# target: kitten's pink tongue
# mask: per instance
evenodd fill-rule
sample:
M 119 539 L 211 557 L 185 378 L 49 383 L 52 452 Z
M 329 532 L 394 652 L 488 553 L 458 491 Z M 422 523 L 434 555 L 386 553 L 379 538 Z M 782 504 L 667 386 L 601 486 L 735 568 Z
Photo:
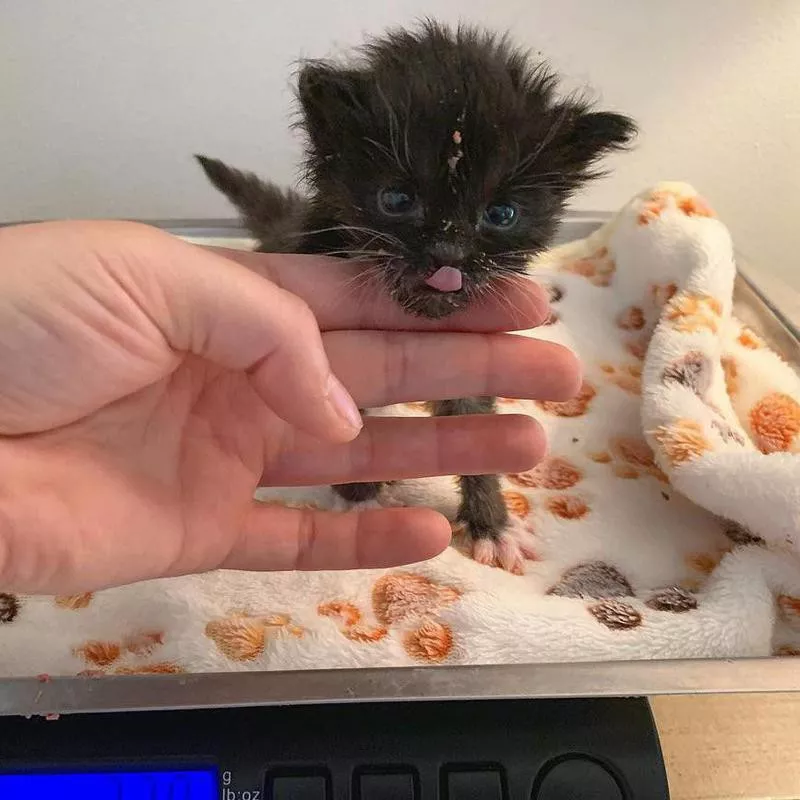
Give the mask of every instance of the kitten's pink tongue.
M 449 266 L 441 267 L 424 281 L 429 286 L 441 292 L 454 292 L 462 289 L 462 273 L 459 269 Z

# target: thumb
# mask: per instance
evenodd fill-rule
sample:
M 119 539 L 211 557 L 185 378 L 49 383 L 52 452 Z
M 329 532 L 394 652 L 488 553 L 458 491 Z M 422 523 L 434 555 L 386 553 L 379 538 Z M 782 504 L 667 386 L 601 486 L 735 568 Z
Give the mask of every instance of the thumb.
M 166 314 L 160 325 L 170 347 L 197 355 L 225 368 L 247 372 L 256 392 L 275 414 L 298 429 L 325 440 L 345 442 L 355 438 L 362 426 L 361 416 L 351 396 L 331 371 L 316 318 L 304 301 L 237 263 L 158 231 L 154 231 L 154 239 L 159 241 L 150 263 L 157 266 Z

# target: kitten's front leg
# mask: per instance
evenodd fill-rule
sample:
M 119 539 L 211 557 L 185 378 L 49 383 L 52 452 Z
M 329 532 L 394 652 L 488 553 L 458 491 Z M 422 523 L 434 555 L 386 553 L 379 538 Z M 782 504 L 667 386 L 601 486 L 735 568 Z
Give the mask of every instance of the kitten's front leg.
M 368 482 L 366 483 L 351 483 L 335 485 L 331 487 L 341 498 L 350 503 L 360 503 L 375 500 L 378 496 L 384 483 L 376 482 Z
M 464 549 L 479 563 L 495 566 L 517 574 L 523 573 L 525 558 L 535 558 L 535 541 L 532 534 L 522 521 L 509 515 L 501 490 L 500 481 L 497 475 L 460 476 L 459 481 L 462 497 L 456 520 L 463 527 L 460 536 Z M 495 409 L 495 399 L 490 397 L 473 397 L 434 403 L 434 415 L 441 416 L 493 413 Z
M 367 482 L 363 483 L 350 483 L 333 485 L 332 488 L 334 492 L 348 504 L 365 503 L 377 500 L 384 483 L 380 482 Z M 364 409 L 358 409 L 363 417 L 369 413 Z

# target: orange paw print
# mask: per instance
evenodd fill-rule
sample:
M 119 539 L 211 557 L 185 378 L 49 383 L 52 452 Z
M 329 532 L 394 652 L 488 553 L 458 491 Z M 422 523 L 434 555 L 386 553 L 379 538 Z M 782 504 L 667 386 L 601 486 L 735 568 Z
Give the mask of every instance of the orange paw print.
M 213 641 L 220 652 L 232 661 L 245 662 L 254 660 L 263 654 L 269 641 L 284 632 L 300 638 L 305 630 L 292 624 L 289 616 L 284 614 L 252 615 L 241 611 L 237 611 L 224 618 L 210 621 L 205 627 L 205 635 Z
M 739 382 L 738 367 L 736 362 L 731 356 L 723 356 L 721 359 L 727 393 L 731 397 L 735 396 L 738 392 L 739 388 Z
M 570 488 L 577 484 L 583 477 L 582 471 L 566 459 L 561 457 L 549 457 L 540 462 L 535 468 L 523 473 L 515 473 L 507 475 L 509 481 L 525 488 L 532 488 L 554 490 L 562 490 Z
M 508 490 L 501 492 L 507 509 L 511 514 L 523 519 L 529 516 L 531 509 L 531 504 L 529 499 L 523 494 L 519 492 Z
M 617 317 L 616 322 L 617 326 L 623 330 L 640 330 L 645 327 L 646 319 L 643 309 L 637 306 L 631 306 L 622 311 Z
M 372 604 L 376 618 L 385 625 L 391 625 L 422 616 L 429 616 L 454 603 L 462 596 L 462 592 L 453 587 L 436 583 L 421 575 L 410 573 L 393 573 L 380 577 L 374 585 L 372 593 Z
M 369 626 L 361 624 L 363 615 L 355 605 L 347 602 L 331 602 L 318 605 L 317 612 L 322 616 L 338 619 L 342 624 L 341 632 L 344 636 L 352 641 L 368 643 L 380 641 L 389 633 L 385 627 L 375 626 Z
M 615 476 L 624 479 L 631 480 L 639 478 L 642 474 L 651 476 L 663 483 L 668 483 L 668 477 L 655 465 L 654 455 L 648 444 L 642 439 L 631 437 L 618 437 L 611 440 L 610 445 L 611 453 L 604 451 L 590 454 L 590 458 L 597 463 L 609 464 Z
M 652 193 L 650 197 L 644 204 L 637 220 L 639 225 L 647 225 L 659 218 L 666 209 L 674 207 L 686 216 L 712 218 L 716 216 L 714 211 L 706 201 L 698 195 L 682 195 L 676 192 L 667 190 L 659 190 Z
M 537 406 L 547 413 L 562 417 L 576 417 L 585 415 L 589 409 L 591 402 L 598 392 L 591 383 L 584 381 L 579 392 L 576 397 L 564 402 L 546 401 L 537 401 Z
M 94 597 L 93 592 L 89 592 L 75 595 L 63 596 L 56 596 L 54 600 L 57 607 L 70 610 L 79 610 L 88 607 L 91 603 Z
M 586 502 L 581 498 L 575 495 L 567 494 L 560 495 L 549 497 L 546 502 L 546 508 L 553 516 L 567 520 L 574 520 L 581 519 L 589 513 L 590 509 Z
M 794 628 L 800 627 L 800 597 L 784 594 L 778 596 L 777 600 L 779 609 L 784 620 Z
M 704 453 L 712 450 L 712 445 L 704 434 L 702 426 L 697 421 L 686 419 L 681 419 L 670 425 L 660 427 L 653 435 L 663 449 L 665 455 L 673 466 L 681 464 L 699 457 Z
M 136 659 L 149 657 L 164 644 L 165 634 L 160 630 L 139 630 L 119 641 L 103 640 L 89 640 L 73 648 L 72 653 L 89 665 L 89 669 L 81 671 L 79 675 L 97 677 L 108 674 L 121 675 L 156 674 L 174 674 L 186 672 L 181 666 L 172 662 L 141 663 Z
M 762 349 L 766 346 L 763 340 L 758 336 L 749 328 L 743 327 L 737 338 L 739 344 L 748 349 L 755 350 Z
M 412 659 L 425 663 L 441 663 L 453 652 L 454 640 L 452 629 L 437 618 L 441 610 L 456 602 L 462 595 L 461 591 L 453 587 L 436 583 L 421 575 L 410 573 L 393 573 L 382 576 L 374 583 L 372 594 L 372 609 L 379 626 L 366 626 L 362 624 L 363 614 L 354 604 L 346 602 L 332 602 L 319 605 L 318 611 L 321 615 L 340 619 L 343 623 L 342 633 L 351 640 L 363 643 L 373 643 L 387 636 L 392 625 L 406 629 L 402 632 L 402 643 L 406 652 Z
M 627 365 L 617 368 L 610 364 L 601 364 L 600 368 L 606 376 L 608 381 L 630 394 L 635 395 L 641 395 L 641 367 L 637 364 L 631 365 Z
M 616 269 L 616 263 L 609 253 L 607 248 L 602 247 L 590 256 L 567 262 L 560 266 L 560 271 L 571 274 L 575 274 L 584 277 L 596 286 L 605 287 L 610 285 Z
M 722 305 L 719 300 L 709 295 L 681 292 L 670 301 L 665 311 L 664 317 L 678 332 L 691 333 L 706 330 L 712 333 L 717 332 L 722 312 Z
M 771 393 L 760 400 L 750 409 L 749 422 L 757 446 L 765 454 L 795 450 L 795 441 L 800 429 L 800 404 L 788 395 L 781 393 Z
M 665 283 L 654 283 L 649 286 L 649 296 L 651 304 L 657 309 L 661 309 L 668 302 L 672 299 L 677 292 L 677 285 L 673 282 Z

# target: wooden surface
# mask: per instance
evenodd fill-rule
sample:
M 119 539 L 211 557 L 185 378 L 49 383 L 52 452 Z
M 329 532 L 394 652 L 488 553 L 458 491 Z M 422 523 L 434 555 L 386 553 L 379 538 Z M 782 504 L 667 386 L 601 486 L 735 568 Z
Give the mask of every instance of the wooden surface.
M 659 730 L 673 800 L 798 800 L 800 796 L 800 694 L 745 695 L 666 697 L 651 698 L 651 703 Z

